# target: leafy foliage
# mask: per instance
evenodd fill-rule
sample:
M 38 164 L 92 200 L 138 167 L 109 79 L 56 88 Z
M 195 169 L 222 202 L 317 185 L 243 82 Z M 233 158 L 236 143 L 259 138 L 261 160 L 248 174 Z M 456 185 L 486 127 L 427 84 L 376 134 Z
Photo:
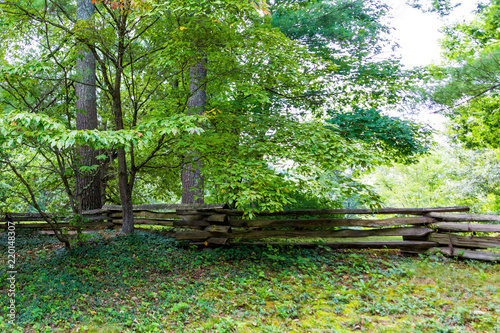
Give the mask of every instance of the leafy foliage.
M 433 12 L 437 13 L 441 16 L 446 16 L 450 14 L 452 10 L 461 4 L 451 0 L 408 0 L 407 3 L 414 8 L 419 9 L 424 12 Z
M 377 108 L 383 105 L 394 104 L 402 100 L 408 87 L 415 78 L 413 72 L 403 70 L 399 60 L 394 57 L 382 60 L 374 60 L 387 48 L 395 49 L 396 45 L 390 37 L 391 29 L 385 20 L 389 7 L 378 0 L 334 1 L 313 1 L 279 0 L 271 8 L 274 26 L 278 27 L 289 38 L 307 46 L 310 52 L 323 60 L 323 65 L 319 68 L 321 72 L 322 94 L 327 98 L 329 107 L 335 109 L 340 109 L 357 107 L 364 108 Z
M 356 145 L 326 129 L 322 121 L 305 121 L 295 110 L 316 109 L 326 101 L 318 92 L 330 83 L 322 80 L 326 61 L 334 61 L 325 54 L 320 58 L 308 48 L 290 39 L 272 26 L 271 8 L 248 1 L 203 2 L 186 0 L 175 2 L 94 1 L 97 11 L 92 19 L 75 23 L 71 19 L 74 9 L 70 3 L 46 8 L 35 2 L 1 3 L 7 26 L 2 37 L 5 44 L 19 47 L 2 48 L 4 63 L 0 93 L 3 99 L 4 127 L 2 131 L 3 152 L 30 147 L 46 155 L 18 162 L 30 167 L 41 166 L 54 172 L 53 160 L 70 161 L 55 174 L 65 177 L 67 197 L 71 198 L 75 172 L 81 170 L 107 173 L 108 200 L 124 203 L 129 196 L 137 202 L 170 198 L 179 192 L 179 171 L 190 151 L 199 151 L 202 171 L 206 177 L 208 200 L 212 202 L 227 201 L 250 212 L 259 209 L 278 210 L 293 202 L 290 193 L 303 189 L 334 201 L 357 194 L 363 204 L 377 206 L 377 197 L 367 188 L 354 180 L 361 171 L 381 162 L 376 152 L 364 152 Z M 74 128 L 74 91 L 71 85 L 79 79 L 73 68 L 82 47 L 90 50 L 97 59 L 98 91 L 100 125 L 98 130 L 79 131 Z M 369 26 L 369 32 L 351 45 L 343 42 L 344 75 L 358 67 L 347 53 L 357 50 L 366 58 L 380 49 L 367 42 L 386 30 L 379 22 L 384 12 L 380 6 L 375 12 L 360 2 L 353 9 L 360 12 L 359 24 Z M 202 116 L 188 116 L 189 68 L 200 56 L 207 57 L 207 109 Z M 75 152 L 81 144 L 103 150 L 99 165 L 82 167 Z M 20 31 L 33 37 L 34 45 L 27 54 L 19 51 L 24 46 Z M 136 183 L 139 190 L 149 191 L 147 196 L 133 190 Z M 332 39 L 338 26 L 324 36 Z M 342 21 L 348 18 L 348 11 L 341 15 Z M 370 26 L 370 15 L 375 16 L 374 23 Z M 335 177 L 322 177 L 329 172 Z
M 420 159 L 419 164 L 409 165 L 383 166 L 365 177 L 366 182 L 372 183 L 386 205 L 401 207 L 420 207 L 465 205 L 470 206 L 472 211 L 478 213 L 493 213 L 497 214 L 500 210 L 500 167 L 497 150 L 479 150 L 475 151 L 457 147 L 452 148 L 441 146 L 434 149 L 432 153 Z
M 481 148 L 485 147 L 498 148 L 499 144 L 496 133 L 499 125 L 497 112 L 500 87 L 498 80 L 500 47 L 498 43 L 498 25 L 499 1 L 493 0 L 486 6 L 479 8 L 474 20 L 468 23 L 457 23 L 445 28 L 446 37 L 441 44 L 448 63 L 441 67 L 432 66 L 428 68 L 430 76 L 428 90 L 429 98 L 440 107 L 445 114 L 449 116 L 452 124 L 453 136 L 470 148 Z
M 127 206 L 130 214 L 132 203 L 176 200 L 180 192 L 179 173 L 195 150 L 205 179 L 206 202 L 227 202 L 251 215 L 257 210 L 280 210 L 295 204 L 296 199 L 308 194 L 318 201 L 338 205 L 351 199 L 351 203 L 373 207 L 380 206 L 379 197 L 358 179 L 363 172 L 390 160 L 412 162 L 427 146 L 427 132 L 407 122 L 378 116 L 371 108 L 393 104 L 404 99 L 407 85 L 415 78 L 414 73 L 403 71 L 398 59 L 374 60 L 386 46 L 395 47 L 385 20 L 387 6 L 375 0 L 353 1 L 276 1 L 269 5 L 252 1 L 93 1 L 95 13 L 91 19 L 74 21 L 74 3 L 48 0 L 48 6 L 36 1 L 2 2 L 1 60 L 0 89 L 2 124 L 0 139 L 3 166 L 11 171 L 2 188 L 6 191 L 15 189 L 24 202 L 41 201 L 37 209 L 79 209 L 74 191 L 76 174 L 83 172 L 101 173 L 107 188 L 106 200 Z M 98 130 L 78 131 L 75 127 L 75 84 L 83 77 L 74 66 L 83 50 L 91 52 L 97 60 Z M 207 59 L 206 108 L 200 116 L 189 115 L 190 68 L 202 58 Z M 369 110 L 351 124 L 357 126 L 368 119 L 393 132 L 374 130 L 347 131 L 344 125 L 347 115 L 359 114 L 361 108 Z M 103 151 L 95 165 L 82 165 L 77 152 L 82 145 Z M 53 186 L 40 193 L 41 183 L 26 171 L 41 167 Z M 326 109 L 343 110 L 330 120 L 339 130 L 322 120 Z M 17 169 L 24 182 L 14 177 L 12 167 Z M 36 195 L 27 195 L 22 186 L 31 188 Z
M 424 126 L 420 126 L 412 122 L 398 118 L 385 115 L 374 109 L 365 109 L 356 108 L 351 112 L 344 113 L 329 111 L 328 115 L 332 117 L 326 122 L 336 125 L 341 136 L 348 139 L 360 141 L 366 144 L 366 150 L 372 150 L 379 155 L 384 157 L 389 163 L 392 161 L 398 163 L 412 163 L 416 162 L 416 158 L 426 152 L 430 149 L 431 142 L 430 135 L 432 131 Z

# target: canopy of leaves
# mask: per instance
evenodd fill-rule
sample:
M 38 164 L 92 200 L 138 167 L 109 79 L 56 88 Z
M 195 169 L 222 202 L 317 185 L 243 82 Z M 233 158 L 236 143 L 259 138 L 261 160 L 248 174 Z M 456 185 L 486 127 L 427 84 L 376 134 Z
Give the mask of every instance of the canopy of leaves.
M 364 0 L 348 1 L 344 0 L 326 1 L 318 1 L 276 0 L 271 8 L 273 23 L 288 37 L 306 46 L 313 55 L 323 60 L 322 73 L 323 93 L 331 107 L 335 109 L 357 107 L 369 108 L 396 103 L 404 98 L 406 90 L 414 78 L 414 73 L 403 70 L 399 60 L 394 57 L 380 56 L 384 52 L 398 46 L 390 37 L 391 28 L 388 26 L 386 18 L 390 7 L 377 0 Z
M 283 0 L 275 2 L 271 8 L 274 24 L 288 37 L 306 46 L 311 54 L 322 59 L 321 76 L 325 83 L 322 93 L 325 98 L 323 106 L 330 110 L 326 113 L 330 118 L 329 123 L 337 125 L 339 132 L 343 137 L 365 143 L 364 148 L 382 156 L 389 162 L 414 162 L 417 155 L 426 151 L 429 145 L 429 130 L 411 122 L 380 115 L 375 109 L 384 108 L 402 101 L 407 97 L 408 89 L 416 78 L 416 73 L 404 70 L 396 58 L 378 57 L 381 53 L 397 46 L 390 36 L 391 29 L 388 25 L 386 19 L 389 9 L 388 5 L 376 0 L 338 1 L 304 1 Z
M 389 163 L 392 161 L 398 163 L 414 163 L 420 155 L 428 151 L 431 145 L 431 129 L 406 120 L 381 114 L 381 112 L 374 109 L 366 109 L 354 108 L 353 112 L 342 113 L 331 111 L 327 113 L 332 117 L 326 121 L 338 127 L 336 130 L 342 137 L 363 142 L 366 150 L 370 150 L 384 157 Z
M 60 178 L 70 199 L 74 172 L 78 167 L 76 151 L 81 144 L 103 150 L 102 165 L 90 166 L 96 170 L 108 163 L 110 193 L 116 200 L 116 150 L 125 149 L 130 189 L 137 182 L 140 189 L 148 190 L 148 196 L 136 192 L 135 199 L 171 197 L 178 189 L 178 173 L 186 155 L 193 150 L 199 153 L 202 170 L 206 178 L 207 200 L 230 203 L 248 211 L 259 209 L 277 210 L 294 201 L 291 194 L 299 190 L 314 189 L 315 193 L 339 199 L 356 194 L 365 205 L 376 206 L 379 200 L 367 187 L 354 181 L 361 171 L 383 162 L 377 154 L 341 137 L 320 120 L 304 121 L 295 111 L 324 103 L 317 93 L 325 84 L 322 69 L 325 59 L 316 57 L 306 46 L 291 40 L 272 26 L 264 5 L 256 9 L 254 1 L 199 1 L 186 0 L 173 2 L 96 1 L 96 14 L 89 22 L 75 22 L 73 2 L 49 1 L 45 3 L 28 1 L 0 2 L 5 24 L 1 34 L 2 70 L 0 74 L 0 92 L 3 122 L 0 138 L 2 165 L 17 169 L 27 185 L 34 181 L 24 173 L 27 168 L 38 167 Z M 79 131 L 75 129 L 74 84 L 80 77 L 73 67 L 82 49 L 90 49 L 97 59 L 99 130 Z M 207 58 L 207 108 L 202 116 L 188 115 L 189 69 L 202 56 Z M 27 150 L 34 151 L 33 158 L 13 159 Z M 153 193 L 169 193 L 164 196 Z

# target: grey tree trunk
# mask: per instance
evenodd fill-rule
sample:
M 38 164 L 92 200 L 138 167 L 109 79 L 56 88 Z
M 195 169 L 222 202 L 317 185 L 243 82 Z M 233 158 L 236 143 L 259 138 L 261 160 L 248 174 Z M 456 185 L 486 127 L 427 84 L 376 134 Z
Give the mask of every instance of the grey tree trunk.
M 182 188 L 183 188 L 182 197 L 182 204 L 204 204 L 204 178 L 200 171 L 201 164 L 198 159 L 196 152 L 190 152 L 187 157 L 188 161 L 184 166 L 181 172 Z M 190 67 L 190 85 L 189 87 L 191 95 L 188 101 L 189 113 L 192 114 L 201 114 L 205 111 L 206 99 L 206 85 L 207 71 L 205 66 L 207 60 L 205 58 Z
M 121 202 L 123 213 L 123 218 L 122 231 L 125 233 L 134 233 L 134 223 L 132 194 L 134 183 L 133 170 L 131 170 L 130 179 L 129 178 L 129 170 L 127 164 L 127 154 L 124 147 L 120 147 L 117 149 L 118 171 L 118 182 Z M 116 69 L 112 93 L 115 129 L 118 131 L 124 129 L 124 116 L 121 98 L 121 88 L 123 64 L 123 58 L 125 54 L 125 48 L 126 20 L 122 20 L 117 30 L 118 38 L 117 61 L 118 65 Z M 130 158 L 133 159 L 133 149 L 130 150 Z M 133 168 L 133 162 L 131 167 Z
M 77 60 L 76 69 L 81 76 L 81 80 L 75 84 L 75 89 L 77 98 L 76 105 L 77 110 L 76 119 L 76 126 L 78 130 L 92 129 L 96 129 L 98 125 L 96 98 L 96 67 L 94 55 L 89 51 L 82 51 L 82 58 Z M 76 172 L 76 195 L 80 210 L 88 210 L 100 208 L 102 206 L 101 191 L 101 181 L 100 172 L 98 170 L 90 172 Z M 100 153 L 91 147 L 83 146 L 78 150 L 79 164 L 86 166 L 98 165 L 99 163 L 96 157 Z M 90 0 L 77 0 L 76 20 L 89 20 L 94 13 L 95 7 Z

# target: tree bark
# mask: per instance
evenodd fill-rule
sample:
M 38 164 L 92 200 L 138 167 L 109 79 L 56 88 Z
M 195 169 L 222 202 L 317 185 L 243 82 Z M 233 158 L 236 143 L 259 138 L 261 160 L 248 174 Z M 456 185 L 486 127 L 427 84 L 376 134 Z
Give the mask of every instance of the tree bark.
M 181 172 L 182 186 L 183 190 L 182 195 L 182 204 L 204 204 L 204 178 L 200 171 L 201 165 L 199 158 L 195 152 L 190 152 L 187 157 L 188 161 L 183 167 Z M 201 115 L 205 110 L 206 100 L 206 85 L 207 71 L 205 66 L 207 61 L 205 57 L 190 67 L 190 85 L 189 87 L 191 95 L 188 101 L 189 113 Z
M 120 195 L 123 212 L 123 220 L 122 231 L 125 233 L 132 233 L 134 230 L 134 225 L 133 206 L 131 189 L 129 185 L 127 166 L 126 159 L 126 154 L 125 149 L 122 147 L 118 149 L 118 179 Z
M 76 117 L 76 126 L 78 130 L 87 130 L 97 129 L 98 125 L 96 93 L 96 62 L 93 54 L 88 50 L 81 53 L 82 58 L 77 60 L 76 68 L 78 73 L 81 74 L 81 80 L 75 84 L 75 90 L 77 98 L 76 105 L 77 112 Z M 87 210 L 97 209 L 102 206 L 101 195 L 101 179 L 99 171 L 85 172 L 78 170 L 75 175 L 76 179 L 76 195 L 80 211 Z M 83 146 L 78 149 L 79 164 L 86 166 L 99 165 L 97 158 L 99 152 L 92 148 L 87 146 Z M 85 20 L 90 20 L 95 10 L 94 4 L 89 0 L 78 0 L 77 4 L 76 19 L 80 21 Z
M 134 230 L 134 222 L 133 209 L 132 194 L 133 184 L 129 181 L 129 177 L 125 147 L 120 147 L 117 149 L 118 171 L 118 181 L 123 217 L 122 231 L 125 233 L 132 233 Z M 121 73 L 117 71 L 115 78 L 115 84 L 113 100 L 113 108 L 115 116 L 115 125 L 117 131 L 124 129 L 123 113 L 121 101 Z M 119 49 L 121 49 L 123 45 L 119 42 Z
M 121 204 L 122 205 L 123 217 L 122 231 L 125 233 L 134 233 L 134 221 L 133 210 L 132 193 L 134 182 L 130 179 L 127 164 L 127 157 L 125 147 L 120 147 L 117 149 L 118 171 L 118 180 Z M 117 131 L 124 129 L 124 124 L 123 111 L 121 97 L 121 89 L 123 57 L 125 53 L 124 37 L 126 30 L 125 20 L 124 19 L 118 29 L 118 41 L 117 64 L 114 82 L 113 95 L 113 106 L 115 125 Z M 134 154 L 132 150 L 130 154 Z

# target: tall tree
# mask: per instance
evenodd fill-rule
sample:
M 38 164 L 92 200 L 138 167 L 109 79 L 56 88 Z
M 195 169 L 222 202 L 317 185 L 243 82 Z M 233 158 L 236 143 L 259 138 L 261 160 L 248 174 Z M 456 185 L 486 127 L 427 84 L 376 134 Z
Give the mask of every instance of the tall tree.
M 77 113 L 76 118 L 76 128 L 80 130 L 92 130 L 98 128 L 97 102 L 96 85 L 96 67 L 94 54 L 84 44 L 76 65 L 76 70 L 82 78 L 75 83 Z M 90 210 L 102 207 L 101 182 L 101 175 L 100 170 L 92 167 L 100 164 L 97 158 L 99 152 L 88 146 L 83 146 L 78 151 L 79 162 L 86 168 L 77 170 L 76 176 L 76 188 L 77 200 L 82 210 Z M 90 26 L 91 20 L 95 12 L 95 6 L 91 0 L 77 0 L 76 18 L 77 23 L 84 27 Z
M 158 151 L 164 143 L 161 133 L 152 140 L 157 142 L 155 150 L 138 162 L 135 158 L 135 140 L 143 134 L 136 130 L 139 120 L 139 113 L 151 95 L 149 90 L 161 85 L 162 81 L 147 79 L 141 89 L 137 87 L 139 79 L 134 72 L 131 76 L 126 76 L 132 68 L 140 67 L 160 48 L 153 39 L 145 40 L 144 36 L 159 19 L 158 17 L 141 16 L 149 9 L 144 3 L 135 4 L 129 1 L 114 2 L 108 1 L 102 2 L 90 25 L 88 20 L 74 21 L 75 10 L 69 2 L 58 2 L 52 1 L 46 6 L 38 2 L 24 1 L 0 3 L 3 11 L 11 19 L 11 23 L 26 29 L 38 37 L 42 48 L 47 48 L 50 59 L 59 65 L 58 69 L 67 72 L 66 63 L 61 61 L 64 56 L 59 50 L 63 49 L 73 56 L 75 50 L 84 50 L 93 54 L 99 69 L 99 87 L 102 94 L 101 99 L 110 110 L 102 116 L 109 116 L 112 133 L 88 129 L 71 134 L 86 137 L 82 142 L 90 142 L 97 148 L 107 141 L 106 146 L 115 150 L 118 163 L 118 185 L 124 213 L 123 232 L 133 232 L 132 189 L 138 172 Z M 84 96 L 79 102 L 91 101 L 96 88 L 87 90 L 95 86 L 91 72 L 82 68 L 78 82 L 83 84 L 76 89 Z M 34 103 L 27 106 L 28 112 L 47 114 L 71 132 L 75 124 L 69 113 L 67 119 L 60 119 L 60 115 L 49 108 L 39 108 L 39 104 Z M 97 122 L 95 117 L 86 119 L 89 114 L 86 109 L 77 116 L 82 120 L 82 127 L 95 126 Z M 84 5 L 81 16 L 90 18 L 92 10 Z M 87 67 L 93 60 L 84 55 L 80 66 Z M 59 143 L 57 147 L 77 144 L 76 137 L 65 143 Z M 26 66 L 38 67 L 39 62 L 26 60 Z M 79 170 L 92 171 L 95 166 L 82 165 Z M 55 48 L 51 45 L 55 40 L 63 42 Z M 69 138 L 60 133 L 57 140 L 65 140 Z M 104 139 L 99 145 L 95 143 L 98 138 Z M 183 133 L 183 129 L 175 129 L 176 133 Z M 39 80 L 51 79 L 40 75 Z M 124 106 L 124 100 L 131 103 Z M 66 107 L 69 101 L 64 100 Z
M 201 164 L 199 160 L 200 156 L 196 156 L 196 152 L 190 152 L 187 157 L 187 162 L 183 167 L 181 172 L 182 188 L 182 204 L 204 204 L 204 178 L 201 172 Z M 206 95 L 206 78 L 207 80 L 206 58 L 202 55 L 196 63 L 190 66 L 190 70 L 189 74 L 190 78 L 189 90 L 190 96 L 188 100 L 188 108 L 190 114 L 195 114 L 202 115 L 205 110 L 207 96 Z

